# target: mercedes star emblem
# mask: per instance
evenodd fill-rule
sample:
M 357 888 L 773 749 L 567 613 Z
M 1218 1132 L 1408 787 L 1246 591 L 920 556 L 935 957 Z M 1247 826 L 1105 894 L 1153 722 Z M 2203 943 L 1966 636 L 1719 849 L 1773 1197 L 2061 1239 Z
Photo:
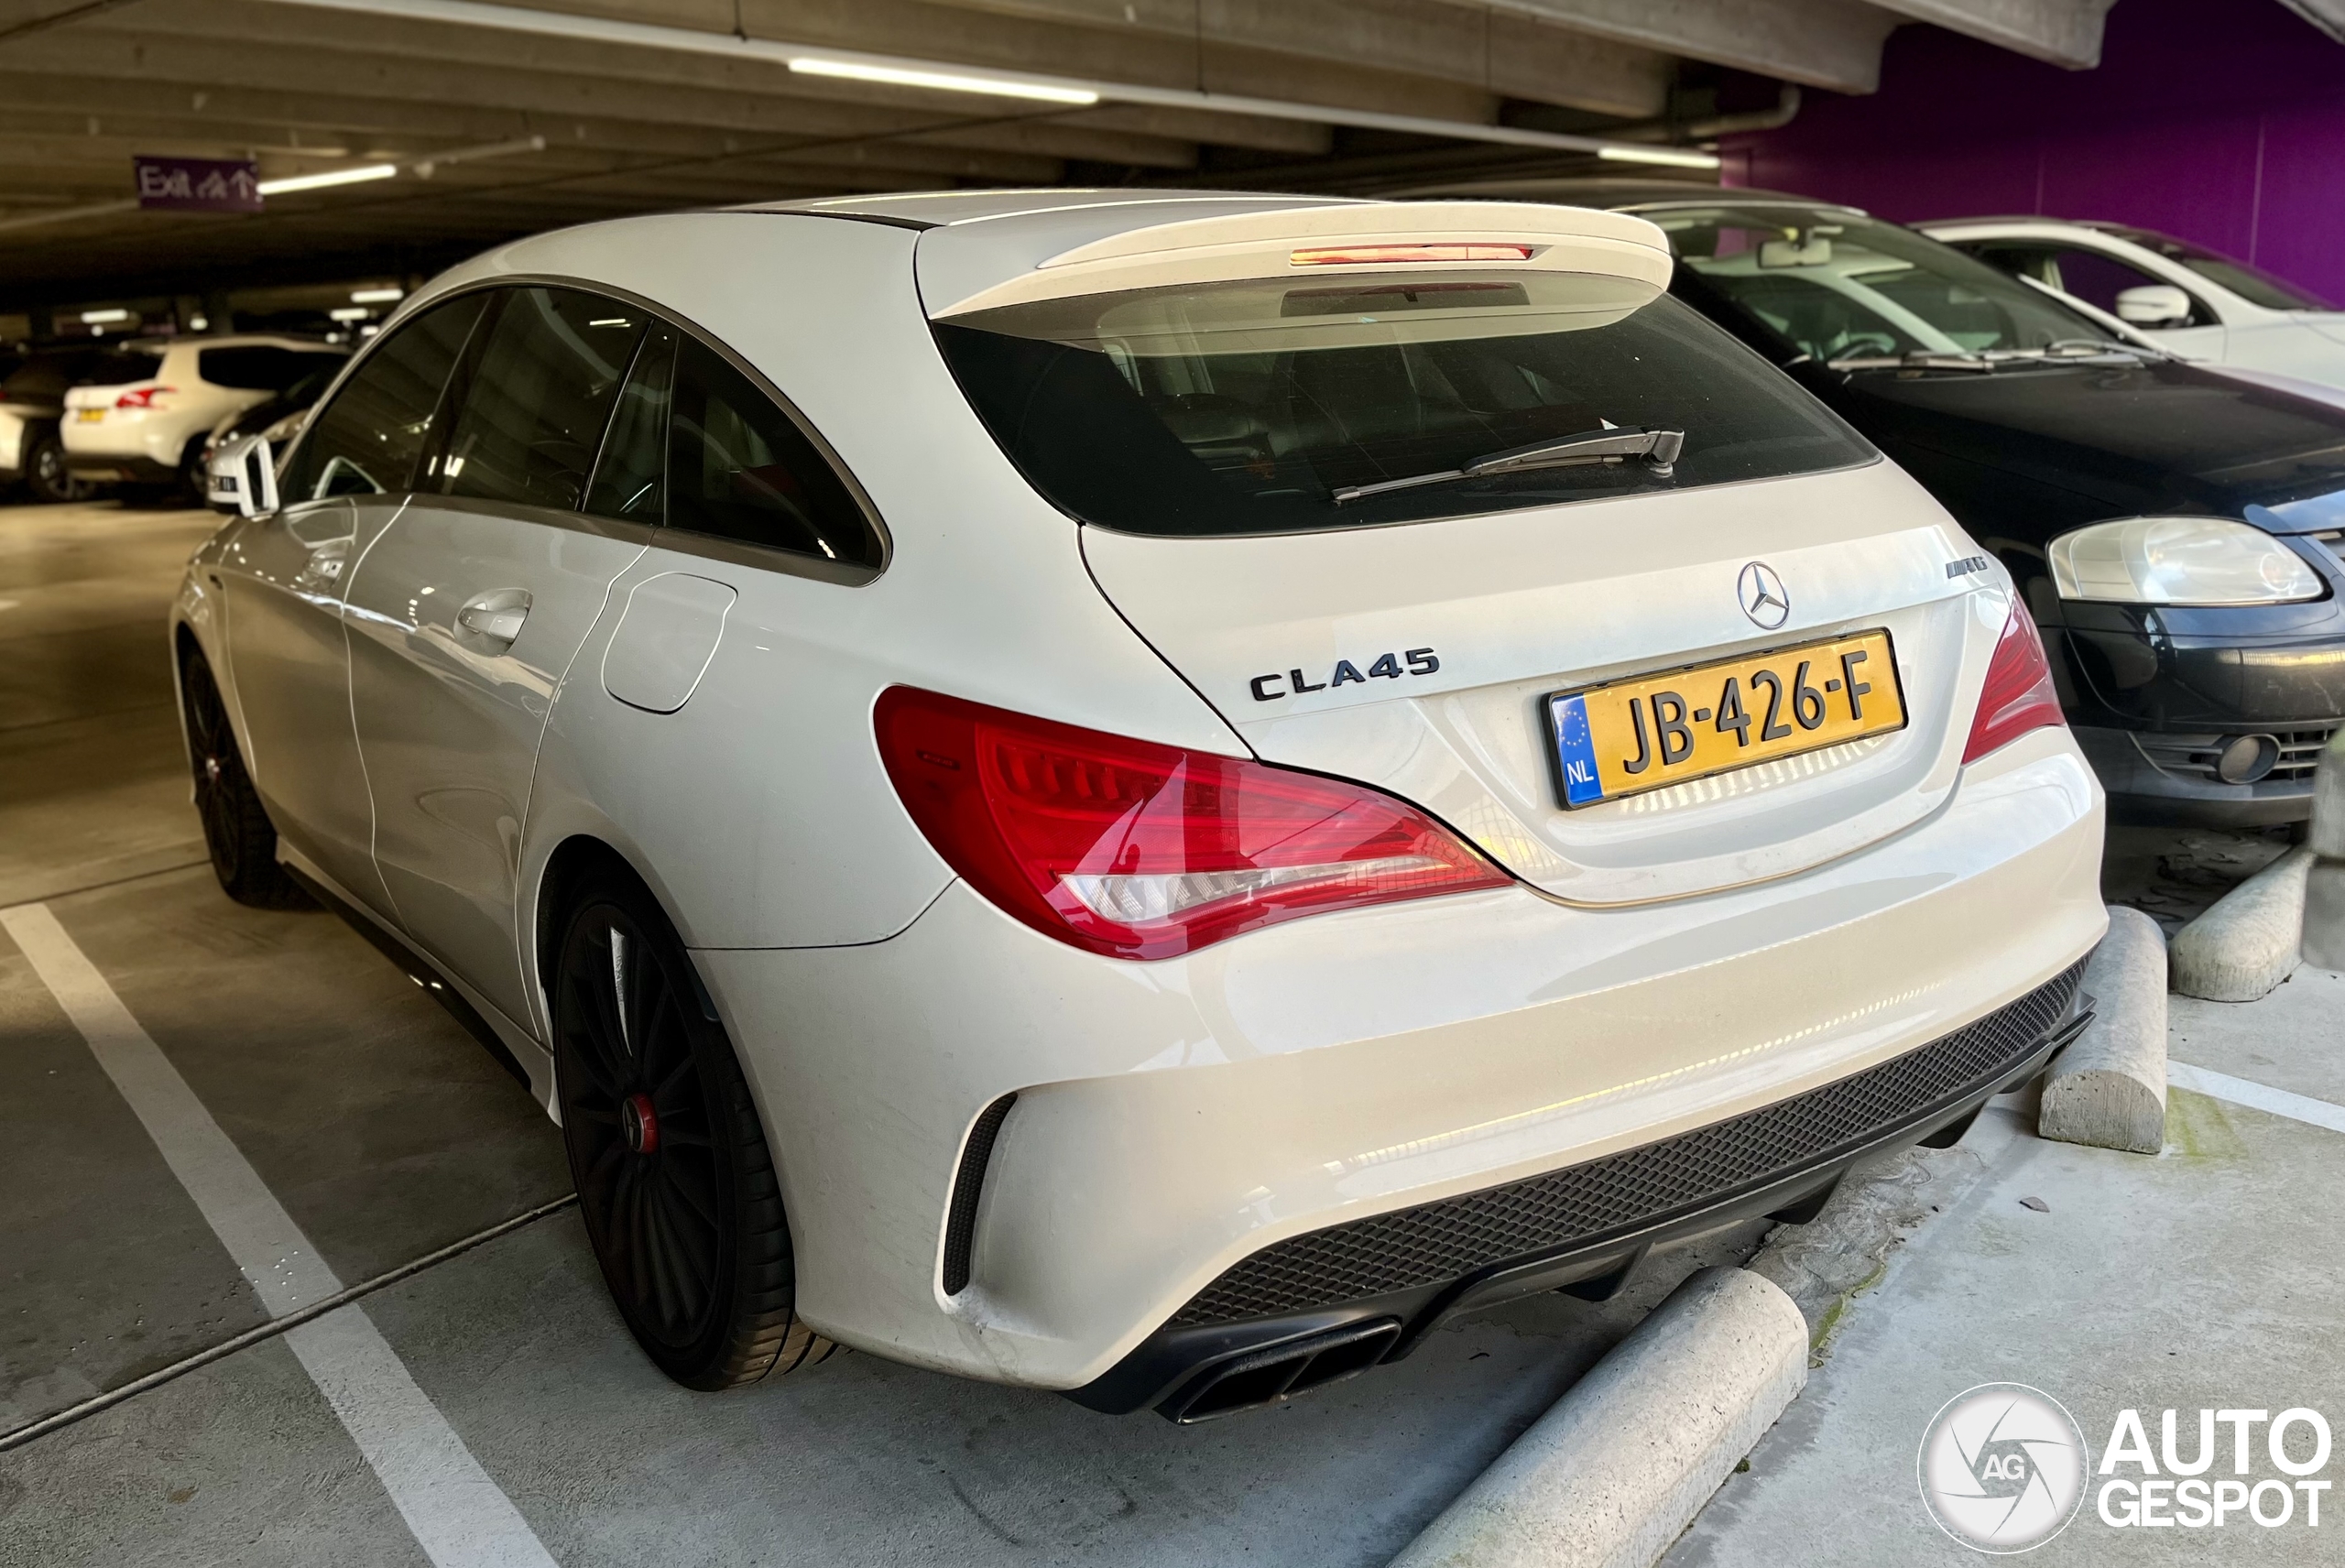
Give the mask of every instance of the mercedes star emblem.
M 1788 593 L 1776 572 L 1764 563 L 1753 561 L 1742 569 L 1738 583 L 1738 600 L 1744 612 L 1753 623 L 1764 629 L 1774 629 L 1783 625 L 1791 613 Z

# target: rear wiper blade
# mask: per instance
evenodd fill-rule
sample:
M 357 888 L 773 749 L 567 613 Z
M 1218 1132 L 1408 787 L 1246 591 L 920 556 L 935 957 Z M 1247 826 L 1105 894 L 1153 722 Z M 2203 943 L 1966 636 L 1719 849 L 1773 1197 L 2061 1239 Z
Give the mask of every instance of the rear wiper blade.
M 1617 427 L 1545 441 L 1478 457 L 1457 468 L 1334 490 L 1331 499 L 1337 505 L 1405 488 L 1553 467 L 1601 463 L 1618 463 L 1632 457 L 1646 459 L 1656 477 L 1669 477 L 1685 441 L 1683 430 Z

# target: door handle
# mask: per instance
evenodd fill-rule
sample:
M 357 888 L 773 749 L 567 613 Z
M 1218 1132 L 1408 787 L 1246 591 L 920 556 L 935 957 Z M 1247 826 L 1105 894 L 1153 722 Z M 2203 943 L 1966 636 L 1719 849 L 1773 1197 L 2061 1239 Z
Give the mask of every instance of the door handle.
M 456 623 L 464 631 L 501 647 L 509 645 L 519 636 L 531 606 L 531 597 L 525 590 L 507 589 L 483 593 L 465 604 L 457 613 Z

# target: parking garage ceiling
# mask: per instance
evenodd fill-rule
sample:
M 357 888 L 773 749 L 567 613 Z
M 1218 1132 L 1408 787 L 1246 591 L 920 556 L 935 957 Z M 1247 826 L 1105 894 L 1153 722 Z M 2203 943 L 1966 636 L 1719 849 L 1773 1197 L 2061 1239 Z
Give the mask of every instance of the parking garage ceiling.
M 2108 0 L 572 0 L 562 7 L 468 0 L 0 0 L 0 306 L 278 283 L 351 273 L 425 272 L 517 233 L 639 212 L 854 191 L 1077 181 L 1349 190 L 1478 172 L 1578 171 L 1780 118 L 1803 87 L 1861 93 L 1875 88 L 1883 40 L 1900 24 L 1925 21 L 2069 68 L 2096 64 Z M 134 156 L 254 159 L 265 182 L 387 165 L 394 171 L 363 182 L 271 193 L 258 214 L 143 211 L 132 201 Z

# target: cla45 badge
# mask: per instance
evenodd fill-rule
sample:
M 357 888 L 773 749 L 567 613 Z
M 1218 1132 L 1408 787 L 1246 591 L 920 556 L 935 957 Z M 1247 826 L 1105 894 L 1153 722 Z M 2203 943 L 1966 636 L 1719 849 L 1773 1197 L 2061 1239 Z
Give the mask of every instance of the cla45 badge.
M 1292 669 L 1282 675 L 1275 672 L 1255 676 L 1249 683 L 1252 695 L 1257 702 L 1270 702 L 1288 696 L 1318 691 L 1355 682 L 1365 684 L 1372 679 L 1431 675 L 1441 668 L 1434 648 L 1422 647 L 1398 654 L 1385 652 L 1368 662 L 1365 670 L 1351 659 L 1339 659 L 1326 681 L 1314 683 L 1307 680 L 1302 669 Z

